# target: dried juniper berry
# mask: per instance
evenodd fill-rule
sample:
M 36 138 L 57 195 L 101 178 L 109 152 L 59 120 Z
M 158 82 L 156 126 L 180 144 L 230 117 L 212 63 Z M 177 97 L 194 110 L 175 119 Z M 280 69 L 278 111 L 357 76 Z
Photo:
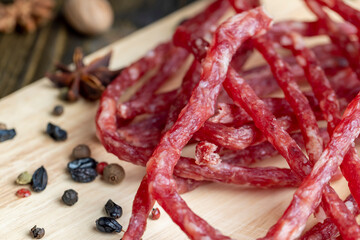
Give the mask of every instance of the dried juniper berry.
M 41 192 L 42 191 L 46 188 L 48 180 L 48 177 L 46 169 L 42 166 L 41 167 L 37 169 L 34 173 L 32 177 L 32 187 L 33 191 L 37 192 Z
M 11 139 L 15 137 L 16 136 L 16 132 L 15 129 L 0 129 L 0 142 L 3 142 Z
M 82 159 L 77 159 L 68 163 L 68 169 L 71 170 L 81 168 L 96 168 L 98 162 L 92 158 L 80 158 Z
M 91 156 L 91 152 L 90 148 L 86 145 L 84 144 L 80 144 L 78 145 L 74 148 L 72 152 L 72 156 L 74 159 L 87 158 Z
M 30 235 L 34 238 L 36 239 L 40 239 L 45 235 L 45 231 L 44 228 L 39 228 L 35 225 L 30 231 Z
M 46 133 L 56 141 L 63 141 L 67 139 L 67 132 L 59 127 L 51 123 L 48 123 L 46 131 Z
M 62 200 L 65 204 L 69 206 L 73 206 L 78 200 L 78 194 L 75 190 L 71 189 L 67 189 L 69 190 L 66 190 L 62 196 Z
M 121 207 L 115 203 L 110 199 L 109 199 L 105 205 L 105 211 L 108 216 L 112 218 L 119 218 L 121 217 L 123 212 Z
M 70 170 L 70 174 L 73 180 L 77 182 L 86 183 L 93 181 L 97 177 L 97 173 L 95 169 L 93 168 L 78 168 L 76 169 Z
M 122 227 L 115 219 L 108 217 L 102 217 L 97 220 L 96 221 L 96 228 L 101 232 L 107 233 L 111 233 L 115 232 L 119 233 L 122 231 Z

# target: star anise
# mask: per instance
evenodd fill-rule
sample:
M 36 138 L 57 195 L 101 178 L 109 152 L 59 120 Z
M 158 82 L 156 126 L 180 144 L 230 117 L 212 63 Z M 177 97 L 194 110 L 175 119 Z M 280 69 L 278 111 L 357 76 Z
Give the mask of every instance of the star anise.
M 0 32 L 10 33 L 14 31 L 17 26 L 22 29 L 28 32 L 32 32 L 36 30 L 37 26 L 41 25 L 48 21 L 52 17 L 53 11 L 55 4 L 54 0 L 14 0 L 14 2 L 9 4 L 0 4 Z
M 47 77 L 58 87 L 67 87 L 68 89 L 65 98 L 69 101 L 76 101 L 80 94 L 86 99 L 91 100 L 95 100 L 99 99 L 106 86 L 121 72 L 121 69 L 117 70 L 109 70 L 108 68 L 111 56 L 111 52 L 101 57 L 94 60 L 85 66 L 83 59 L 83 54 L 81 48 L 76 48 L 73 57 L 73 61 L 75 66 L 75 70 L 71 71 L 68 67 L 63 64 L 59 63 L 55 65 L 57 71 L 53 74 L 47 74 Z

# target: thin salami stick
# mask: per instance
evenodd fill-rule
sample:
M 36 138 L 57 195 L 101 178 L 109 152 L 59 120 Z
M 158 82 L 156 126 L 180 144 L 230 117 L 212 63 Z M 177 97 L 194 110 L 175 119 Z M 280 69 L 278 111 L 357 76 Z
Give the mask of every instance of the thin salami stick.
M 328 123 L 328 131 L 330 136 L 338 123 L 341 121 L 340 107 L 335 93 L 331 88 L 330 84 L 324 73 L 320 67 L 313 53 L 307 48 L 305 46 L 299 35 L 291 34 L 288 37 L 291 44 L 288 46 L 299 61 L 299 65 L 303 67 L 306 76 L 320 104 L 320 106 L 324 114 L 325 119 Z M 348 180 L 350 191 L 357 201 L 360 202 L 360 191 L 358 187 L 360 182 L 360 160 L 355 148 L 350 148 L 348 153 L 345 156 L 344 160 L 341 165 L 341 169 L 345 178 Z
M 322 8 L 318 2 L 314 0 L 306 0 L 305 2 L 309 8 L 319 19 L 323 26 L 328 32 L 329 37 L 334 44 L 338 46 L 348 61 L 350 66 L 356 74 L 358 79 L 360 79 L 360 53 L 359 55 L 360 49 L 360 43 L 357 41 L 352 41 L 349 36 L 344 33 L 341 28 L 338 27 L 334 22 Z
M 157 94 L 156 95 L 152 95 L 152 98 L 145 102 L 136 101 L 136 105 L 131 102 L 127 102 L 123 104 L 126 105 L 125 116 L 130 119 L 142 114 L 152 114 L 161 112 L 165 110 L 169 109 L 173 101 L 175 100 L 177 91 L 175 90 L 171 91 Z
M 156 74 L 150 79 L 133 95 L 129 101 L 122 103 L 118 105 L 118 117 L 126 119 L 130 119 L 135 117 L 138 114 L 131 109 L 142 106 L 148 102 L 153 96 L 156 90 L 166 81 L 173 75 L 178 71 L 185 61 L 188 56 L 188 52 L 183 49 L 173 47 L 165 58 L 165 60 L 161 66 Z
M 347 5 L 344 1 L 340 0 L 333 0 L 327 1 L 321 0 L 317 0 L 317 2 L 331 9 L 340 15 L 342 18 L 351 23 L 358 29 L 357 34 L 359 38 L 360 36 L 360 11 Z M 349 33 L 346 35 L 350 35 Z
M 336 226 L 332 221 L 331 219 L 325 219 L 323 223 L 319 223 L 314 226 L 303 235 L 300 239 L 303 240 L 324 240 L 335 239 L 340 235 L 339 231 Z M 358 206 L 354 198 L 350 195 L 351 196 L 348 196 L 344 202 L 347 207 L 351 212 L 354 216 L 359 215 L 360 211 Z
M 244 109 L 234 104 L 220 103 L 218 105 L 217 113 L 208 120 L 208 122 L 217 123 L 234 126 L 234 127 L 238 127 L 244 124 L 252 122 L 252 118 L 248 115 Z M 267 107 L 276 117 L 280 117 L 285 116 L 292 117 L 294 113 L 287 101 L 283 98 L 262 98 Z M 320 110 L 318 102 L 311 92 L 304 92 L 314 112 L 316 117 L 318 120 L 323 119 L 322 114 Z
M 319 136 L 319 132 L 316 120 L 308 101 L 299 88 L 295 81 L 293 76 L 289 70 L 287 64 L 283 61 L 275 50 L 273 43 L 268 39 L 262 37 L 254 40 L 254 45 L 256 48 L 262 55 L 269 64 L 276 80 L 284 93 L 285 97 L 293 109 L 299 123 L 302 134 L 303 133 L 306 149 L 311 162 L 315 162 L 321 154 L 323 148 L 323 144 L 322 140 Z
M 334 174 L 341 163 L 346 153 L 360 132 L 360 123 L 359 119 L 360 115 L 360 93 L 350 103 L 345 111 L 342 119 L 335 129 L 329 143 L 309 175 L 304 180 L 299 188 L 295 192 L 293 199 L 284 214 L 270 230 L 264 239 L 272 239 L 287 236 L 291 239 L 293 239 L 299 236 L 304 228 L 307 219 L 314 210 L 319 205 L 323 188 L 329 181 Z M 297 216 L 295 222 L 293 216 Z
M 123 240 L 127 240 L 140 239 L 145 231 L 146 226 L 147 222 L 146 221 L 153 206 L 155 201 L 152 197 L 148 192 L 147 174 L 142 180 L 134 199 L 132 207 L 132 214 L 129 222 L 128 227 L 122 238 Z M 196 181 L 177 177 L 175 178 L 176 182 L 178 191 L 182 193 L 185 193 L 192 190 L 201 184 L 201 182 Z
M 234 150 L 239 150 L 247 148 L 249 146 L 265 141 L 266 139 L 261 131 L 252 123 L 243 125 L 239 128 L 229 127 L 222 124 L 217 123 L 205 122 L 203 126 L 194 134 L 194 139 L 200 141 L 207 141 L 226 148 Z M 278 123 L 283 129 L 287 131 L 291 131 L 297 128 L 296 119 L 291 119 L 291 117 L 285 116 L 278 119 Z
M 178 119 L 169 131 L 165 133 L 155 151 L 147 164 L 147 171 L 149 179 L 149 190 L 154 197 L 165 210 L 173 220 L 191 239 L 199 239 L 205 237 L 213 239 L 229 239 L 213 228 L 189 209 L 188 207 L 175 190 L 174 183 L 172 179 L 172 170 L 180 157 L 180 150 L 184 147 L 191 137 L 200 127 L 214 112 L 214 105 L 220 89 L 221 84 L 226 75 L 227 68 L 236 50 L 244 41 L 268 28 L 271 23 L 271 19 L 260 8 L 235 16 L 226 21 L 219 27 L 214 36 L 214 41 L 210 47 L 206 57 L 202 65 L 203 69 L 200 82 L 194 90 L 189 102 L 181 112 Z M 196 228 L 192 227 L 195 223 Z
M 321 35 L 327 35 L 327 32 L 321 25 L 318 21 L 310 22 L 304 22 L 289 20 L 285 21 L 281 21 L 274 24 L 267 34 L 273 41 L 277 41 L 285 34 L 291 32 L 295 32 L 305 37 L 311 37 Z M 342 29 L 343 32 L 347 35 L 353 35 L 357 33 L 356 28 L 350 24 L 345 22 L 343 23 L 336 23 L 337 26 Z

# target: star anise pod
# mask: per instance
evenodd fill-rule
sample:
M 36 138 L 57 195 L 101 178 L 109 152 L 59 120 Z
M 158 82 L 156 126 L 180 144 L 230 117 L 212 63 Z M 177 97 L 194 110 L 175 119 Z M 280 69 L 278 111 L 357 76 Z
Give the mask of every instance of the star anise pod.
M 14 31 L 17 26 L 22 29 L 28 32 L 32 32 L 36 30 L 37 26 L 41 25 L 48 21 L 52 17 L 53 11 L 55 4 L 54 0 L 14 0 L 14 2 L 10 4 L 0 4 L 0 32 L 4 32 L 9 33 Z
M 57 71 L 53 74 L 47 74 L 47 77 L 58 87 L 67 87 L 68 89 L 65 98 L 69 101 L 76 101 L 80 94 L 86 99 L 91 100 L 95 100 L 99 99 L 106 86 L 121 72 L 121 69 L 117 70 L 109 70 L 108 68 L 111 56 L 111 52 L 101 57 L 94 60 L 87 65 L 84 64 L 83 59 L 83 54 L 81 48 L 76 48 L 73 57 L 73 61 L 75 66 L 75 70 L 71 71 L 68 67 L 64 65 L 59 63 L 55 65 Z

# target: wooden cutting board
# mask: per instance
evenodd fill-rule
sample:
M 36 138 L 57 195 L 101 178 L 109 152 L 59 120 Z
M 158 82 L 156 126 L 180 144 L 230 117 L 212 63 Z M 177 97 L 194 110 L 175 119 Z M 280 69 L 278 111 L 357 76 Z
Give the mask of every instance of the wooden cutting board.
M 106 152 L 95 136 L 94 117 L 98 103 L 91 103 L 81 100 L 73 104 L 61 102 L 58 97 L 58 92 L 47 79 L 43 79 L 5 98 L 0 101 L 0 121 L 16 129 L 17 135 L 13 140 L 0 143 L 0 219 L 1 239 L 30 239 L 29 231 L 35 224 L 46 229 L 46 239 L 120 239 L 122 234 L 100 234 L 95 228 L 95 220 L 104 215 L 103 206 L 109 198 L 123 207 L 124 214 L 118 221 L 126 228 L 129 220 L 133 198 L 144 172 L 143 168 L 119 161 L 116 157 Z M 183 196 L 191 208 L 198 214 L 224 233 L 236 239 L 253 239 L 264 235 L 269 227 L 279 218 L 289 203 L 294 189 L 279 189 L 263 190 L 213 183 L 201 187 Z M 187 7 L 89 56 L 87 60 L 102 55 L 111 49 L 113 53 L 111 66 L 115 68 L 125 66 L 138 58 L 158 43 L 168 39 L 179 21 L 194 14 L 204 7 L 207 1 L 201 1 Z M 83 184 L 72 181 L 66 170 L 72 148 L 81 143 L 88 144 L 91 148 L 93 157 L 99 161 L 116 162 L 124 166 L 126 173 L 125 181 L 117 186 L 108 185 L 99 177 L 92 183 Z M 14 183 L 17 175 L 24 171 L 32 172 L 42 165 L 48 170 L 49 181 L 47 188 L 42 193 L 34 193 L 28 198 L 20 199 L 15 196 L 15 192 L 21 188 Z M 268 0 L 263 2 L 267 10 L 276 20 L 289 18 L 308 19 L 312 17 L 300 1 Z M 143 239 L 187 239 L 185 235 L 162 210 L 161 218 L 155 222 L 150 220 Z M 55 142 L 44 133 L 48 121 L 57 124 L 68 131 L 68 140 L 64 142 Z M 71 207 L 65 206 L 60 199 L 64 190 L 74 188 L 79 194 L 79 202 Z M 50 114 L 55 104 L 64 104 L 66 113 L 59 117 L 55 117 Z M 334 186 L 342 197 L 348 194 L 345 180 L 335 182 Z M 287 166 L 279 156 L 263 163 L 263 165 L 274 164 Z M 250 65 L 259 64 L 262 60 L 258 55 L 250 60 Z M 180 74 L 167 88 L 173 87 L 181 78 Z M 355 5 L 360 6 L 360 2 L 351 2 Z M 310 220 L 309 225 L 314 223 Z

